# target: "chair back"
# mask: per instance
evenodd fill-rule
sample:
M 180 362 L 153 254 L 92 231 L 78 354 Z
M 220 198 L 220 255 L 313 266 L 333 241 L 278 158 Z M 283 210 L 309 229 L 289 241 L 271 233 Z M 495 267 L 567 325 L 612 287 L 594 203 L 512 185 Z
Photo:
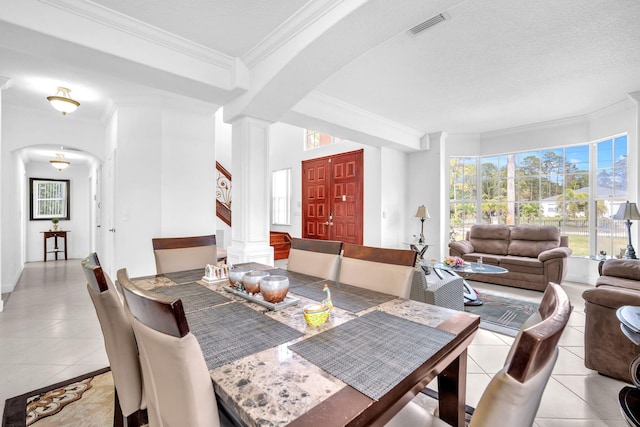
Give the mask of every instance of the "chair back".
M 541 398 L 558 356 L 558 343 L 569 319 L 572 308 L 567 295 L 557 283 L 549 283 L 543 296 L 538 312 L 525 322 L 514 342 L 503 369 L 495 375 L 485 390 L 471 420 L 470 427 L 503 425 L 532 426 L 538 410 Z
M 118 400 L 123 415 L 128 417 L 146 406 L 143 390 L 141 369 L 138 354 L 138 350 L 132 326 L 121 296 L 106 273 L 101 269 L 97 254 L 93 253 L 82 260 L 81 265 L 87 280 L 87 289 L 94 306 L 103 334 L 105 346 L 111 369 Z
M 133 327 L 139 348 L 145 388 L 148 399 L 150 426 L 220 426 L 220 420 L 212 382 L 199 343 L 190 331 L 181 300 L 164 297 L 137 288 L 129 279 L 126 269 L 120 269 L 117 274 L 132 320 Z
M 204 269 L 207 264 L 215 265 L 218 261 L 216 239 L 215 235 L 208 235 L 204 236 L 185 237 L 169 238 L 153 238 L 152 241 L 156 265 L 157 274 L 161 274 L 179 271 L 198 269 Z
M 345 243 L 340 267 L 339 282 L 409 299 L 410 292 L 415 270 L 416 252 L 412 250 L 405 250 L 371 247 Z
M 340 263 L 340 254 L 342 250 L 342 242 L 310 239 L 292 238 L 287 265 L 288 270 L 329 280 L 336 280 Z

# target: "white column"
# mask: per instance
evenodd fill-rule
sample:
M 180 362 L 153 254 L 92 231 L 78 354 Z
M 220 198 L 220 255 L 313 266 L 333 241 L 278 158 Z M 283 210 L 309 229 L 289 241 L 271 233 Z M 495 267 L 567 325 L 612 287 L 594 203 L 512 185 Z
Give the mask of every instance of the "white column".
M 2 169 L 2 128 L 2 91 L 8 87 L 10 80 L 9 78 L 0 76 L 0 174 L 4 174 L 4 171 Z M 0 197 L 0 235 L 2 235 L 2 225 L 4 220 L 4 216 L 2 213 L 3 208 L 2 203 L 3 197 Z M 2 253 L 2 248 L 0 244 L 0 290 L 4 281 L 2 279 L 2 266 L 3 262 Z M 0 312 L 4 311 L 3 310 L 3 302 L 0 298 Z
M 232 238 L 231 245 L 228 249 L 228 260 L 233 264 L 247 262 L 257 262 L 270 265 L 274 263 L 273 249 L 269 244 L 271 195 L 270 178 L 269 145 L 270 123 L 265 121 L 249 117 L 240 117 L 232 122 L 232 187 L 231 191 L 232 209 Z

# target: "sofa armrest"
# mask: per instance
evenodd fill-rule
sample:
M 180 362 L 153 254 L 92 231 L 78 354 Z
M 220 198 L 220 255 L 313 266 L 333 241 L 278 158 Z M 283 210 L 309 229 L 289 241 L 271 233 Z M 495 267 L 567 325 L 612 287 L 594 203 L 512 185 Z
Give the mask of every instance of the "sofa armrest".
M 589 289 L 583 292 L 583 299 L 587 302 L 614 309 L 618 308 L 625 305 L 629 305 L 640 306 L 640 292 L 633 290 L 607 285 L 602 285 L 595 288 Z
M 538 260 L 542 262 L 555 258 L 566 258 L 572 254 L 572 249 L 565 247 L 558 247 L 552 249 L 546 250 L 542 252 L 538 255 Z
M 466 240 L 458 241 L 450 242 L 449 244 L 450 252 L 449 250 L 451 256 L 461 256 L 465 254 L 474 252 L 475 251 L 473 246 L 470 242 Z
M 640 281 L 640 261 L 629 259 L 607 259 L 602 266 L 602 276 L 610 276 Z

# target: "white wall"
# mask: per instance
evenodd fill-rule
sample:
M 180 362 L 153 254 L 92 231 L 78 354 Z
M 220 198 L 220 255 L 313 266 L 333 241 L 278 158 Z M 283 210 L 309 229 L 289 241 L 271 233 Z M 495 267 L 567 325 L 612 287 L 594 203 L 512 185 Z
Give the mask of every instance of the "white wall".
M 111 117 L 109 136 L 113 132 L 116 148 L 114 218 L 115 235 L 114 252 L 111 274 L 121 268 L 127 268 L 130 277 L 156 274 L 151 240 L 155 237 L 172 237 L 215 233 L 215 166 L 214 113 L 217 106 L 197 102 L 181 104 L 167 103 L 161 98 L 128 98 L 114 101 L 118 112 Z
M 91 171 L 87 165 L 77 165 L 72 163 L 68 168 L 62 171 L 55 170 L 49 163 L 31 162 L 26 165 L 26 176 L 24 182 L 26 193 L 24 208 L 26 223 L 26 262 L 43 261 L 43 231 L 52 230 L 52 224 L 50 220 L 29 220 L 29 178 L 60 179 L 70 179 L 70 220 L 60 220 L 58 229 L 68 231 L 67 235 L 68 245 L 67 250 L 69 258 L 79 259 L 85 257 L 90 251 L 90 236 L 91 232 L 90 221 L 90 202 L 91 196 L 89 176 Z M 47 261 L 55 260 L 54 254 L 48 254 Z M 53 239 L 49 239 L 49 249 L 53 248 Z M 64 259 L 64 254 L 59 254 L 57 259 Z

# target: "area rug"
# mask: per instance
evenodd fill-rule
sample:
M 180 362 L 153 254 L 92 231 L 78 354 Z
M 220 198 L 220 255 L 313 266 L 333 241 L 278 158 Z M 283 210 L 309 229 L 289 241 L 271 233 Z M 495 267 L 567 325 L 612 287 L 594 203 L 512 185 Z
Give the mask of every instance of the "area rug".
M 109 368 L 105 368 L 46 387 L 6 400 L 2 423 L 2 427 L 40 427 L 67 426 L 72 427 L 79 426 L 98 427 L 109 426 L 113 424 L 113 415 L 114 391 L 112 375 Z
M 515 337 L 523 324 L 529 317 L 537 311 L 540 304 L 532 299 L 527 299 L 519 298 L 505 294 L 481 289 L 474 287 L 480 298 L 484 303 L 479 306 L 465 306 L 465 311 L 471 313 L 479 315 L 481 319 L 480 327 L 485 329 Z M 541 300 L 542 294 L 539 295 Z
M 74 427 L 104 427 L 113 425 L 113 380 L 110 369 L 106 368 L 12 398 L 6 400 L 2 423 L 2 427 L 52 427 L 57 426 Z M 432 389 L 426 388 L 413 400 L 432 413 L 437 413 L 437 407 L 438 393 Z M 466 405 L 465 426 L 469 424 L 474 408 Z M 62 397 L 68 394 L 74 397 Z M 45 403 L 40 406 L 38 402 Z M 65 403 L 61 404 L 62 399 Z

